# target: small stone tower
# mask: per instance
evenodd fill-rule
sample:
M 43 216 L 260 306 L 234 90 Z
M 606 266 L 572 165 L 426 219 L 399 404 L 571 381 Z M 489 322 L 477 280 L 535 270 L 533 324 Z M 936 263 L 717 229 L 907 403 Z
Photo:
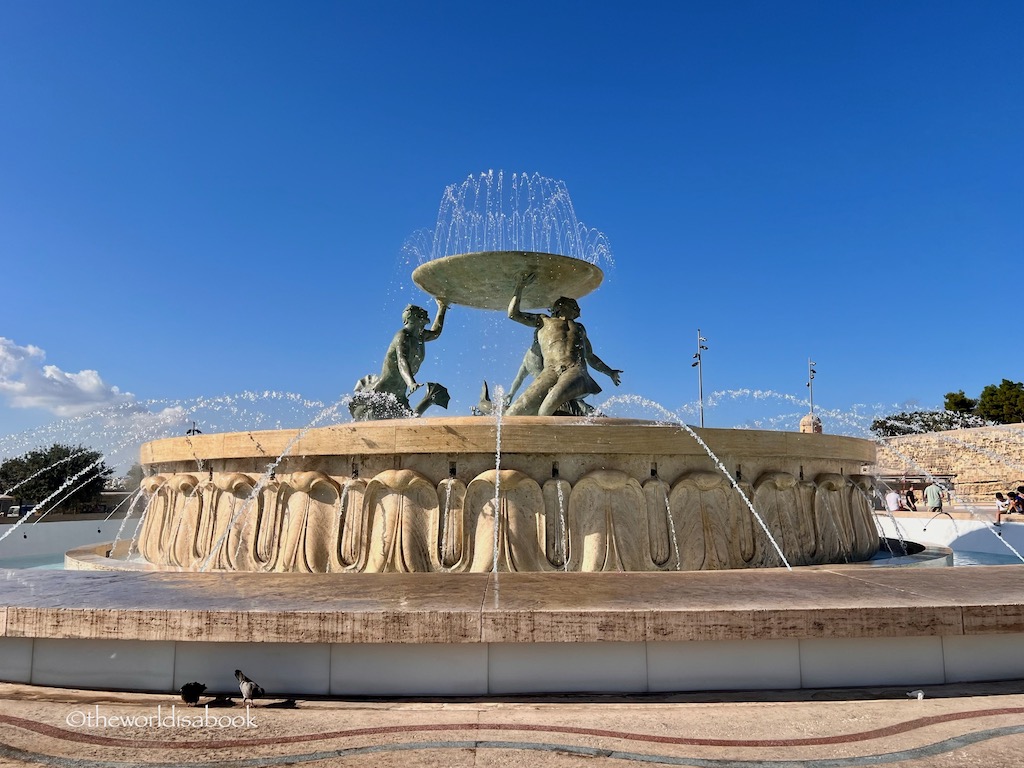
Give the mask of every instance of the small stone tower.
M 822 424 L 821 419 L 812 413 L 809 413 L 801 419 L 799 427 L 800 433 L 814 433 L 818 434 L 822 433 Z

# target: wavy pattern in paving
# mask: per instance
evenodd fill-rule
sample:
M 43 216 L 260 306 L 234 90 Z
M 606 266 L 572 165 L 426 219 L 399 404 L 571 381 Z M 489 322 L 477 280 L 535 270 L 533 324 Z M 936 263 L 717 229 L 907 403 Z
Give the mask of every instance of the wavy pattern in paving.
M 373 757 L 406 754 L 411 764 L 419 753 L 449 750 L 502 750 L 528 757 L 535 764 L 543 763 L 546 755 L 584 760 L 605 759 L 630 763 L 693 766 L 713 768 L 782 768 L 856 768 L 860 766 L 906 763 L 929 764 L 930 759 L 960 751 L 1003 737 L 1024 734 L 1024 707 L 999 707 L 921 717 L 875 729 L 798 738 L 762 739 L 728 739 L 646 734 L 622 730 L 515 723 L 432 723 L 355 728 L 264 738 L 171 741 L 107 736 L 62 728 L 0 713 L 0 725 L 35 736 L 41 745 L 35 751 L 0 740 L 0 758 L 12 764 L 31 764 L 67 768 L 124 768 L 141 765 L 156 768 L 182 764 L 166 758 L 183 750 L 192 750 L 187 763 L 212 768 L 250 768 L 323 762 L 340 765 L 372 764 Z M 807 748 L 858 744 L 882 739 L 887 748 L 853 756 L 814 756 Z M 363 742 L 355 745 L 253 757 L 254 749 L 345 740 Z M 107 747 L 125 759 L 109 760 L 64 756 L 48 752 L 74 751 L 73 744 Z M 942 737 L 906 748 L 891 749 L 893 739 L 927 728 L 940 729 Z M 712 757 L 705 754 L 677 754 L 679 747 L 750 752 L 747 757 Z M 1011 724 L 971 731 L 981 719 L 1008 716 Z M 780 750 L 800 748 L 807 756 L 780 760 Z M 595 739 L 624 742 L 620 748 L 592 745 Z M 539 739 L 507 738 L 515 734 L 535 734 Z M 221 750 L 220 757 L 209 754 Z

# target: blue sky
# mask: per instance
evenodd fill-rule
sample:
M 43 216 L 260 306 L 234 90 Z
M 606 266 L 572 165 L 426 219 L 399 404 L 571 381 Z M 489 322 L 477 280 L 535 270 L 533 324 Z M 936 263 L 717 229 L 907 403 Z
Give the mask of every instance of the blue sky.
M 697 376 L 690 365 L 698 326 L 709 340 L 704 369 L 707 426 L 793 428 L 805 409 L 808 358 L 817 362 L 814 397 L 829 432 L 849 432 L 843 414 L 940 406 L 945 392 L 1024 378 L 1019 297 L 1024 224 L 1024 6 L 1017 2 L 565 2 L 469 3 L 66 2 L 6 0 L 0 6 L 0 245 L 4 297 L 0 340 L 0 434 L 49 435 L 54 423 L 112 403 L 143 410 L 251 391 L 294 392 L 314 402 L 333 403 L 379 364 L 407 301 L 434 307 L 410 282 L 401 247 L 415 231 L 434 226 L 443 189 L 490 170 L 563 180 L 579 218 L 608 237 L 616 260 L 598 291 L 582 300 L 583 318 L 598 355 L 625 374 L 598 397 L 635 394 L 696 423 Z M 529 340 L 529 331 L 496 314 L 454 307 L 443 337 L 430 345 L 419 379 L 443 381 L 453 394 L 452 413 L 466 414 L 483 378 L 508 385 Z

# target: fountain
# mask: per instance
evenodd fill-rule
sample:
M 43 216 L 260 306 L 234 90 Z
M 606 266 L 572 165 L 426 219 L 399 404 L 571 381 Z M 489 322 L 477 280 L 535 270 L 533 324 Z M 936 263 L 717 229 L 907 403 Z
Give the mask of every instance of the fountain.
M 871 480 L 860 469 L 874 462 L 874 445 L 851 437 L 704 429 L 699 436 L 683 426 L 611 418 L 503 415 L 500 470 L 495 465 L 498 422 L 484 417 L 380 418 L 304 430 L 192 436 L 149 442 L 141 450 L 150 502 L 138 545 L 148 568 L 319 573 L 621 571 L 708 570 L 864 561 L 876 554 L 879 540 L 869 503 Z M 531 252 L 475 252 L 430 261 L 414 271 L 413 280 L 440 300 L 439 320 L 447 303 L 503 309 L 516 291 L 518 275 L 533 275 L 530 285 L 520 286 L 521 305 L 530 308 L 553 306 L 562 296 L 580 297 L 599 285 L 602 274 L 598 266 L 569 257 Z M 385 416 L 408 409 L 404 381 L 401 390 L 378 411 Z M 568 523 L 562 533 L 553 522 L 562 515 Z M 508 408 L 530 399 L 530 387 Z M 280 456 L 270 478 L 265 465 Z M 566 396 L 557 408 L 580 401 Z
M 1024 587 L 1024 573 L 1004 571 L 971 596 L 943 568 L 876 568 L 879 537 L 870 503 L 875 446 L 871 441 L 825 434 L 712 429 L 602 416 L 585 399 L 598 387 L 587 366 L 618 382 L 618 373 L 595 355 L 574 302 L 599 286 L 603 271 L 582 254 L 541 252 L 518 214 L 514 238 L 479 184 L 473 198 L 486 200 L 487 237 L 460 253 L 434 253 L 412 273 L 414 281 L 439 302 L 436 321 L 409 309 L 378 377 L 363 381 L 352 399 L 355 421 L 303 428 L 195 435 L 149 441 L 141 449 L 148 498 L 137 541 L 84 547 L 67 554 L 68 573 L 9 572 L 0 635 L 0 679 L 61 685 L 170 690 L 190 679 L 206 679 L 212 690 L 233 690 L 233 668 L 261 669 L 264 688 L 290 694 L 477 695 L 529 692 L 628 691 L 929 683 L 1024 674 L 1015 652 L 1024 628 L 1024 608 L 1006 591 Z M 532 384 L 507 407 L 500 388 L 471 416 L 416 416 L 408 406 L 425 349 L 451 305 L 500 310 L 536 328 L 541 360 Z M 596 241 L 572 216 L 565 240 L 578 250 Z M 430 383 L 423 408 L 442 405 Z M 442 207 L 467 196 L 447 190 Z

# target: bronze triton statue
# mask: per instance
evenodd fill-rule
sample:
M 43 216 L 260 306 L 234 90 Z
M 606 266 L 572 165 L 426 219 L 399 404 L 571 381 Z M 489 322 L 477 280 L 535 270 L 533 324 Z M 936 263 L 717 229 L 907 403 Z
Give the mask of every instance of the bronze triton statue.
M 423 386 L 415 377 L 425 357 L 425 342 L 436 340 L 441 334 L 448 304 L 437 298 L 438 312 L 431 328 L 426 328 L 429 318 L 426 309 L 413 305 L 407 306 L 403 313 L 403 326 L 395 335 L 386 352 L 380 375 L 369 374 L 358 381 L 349 408 L 356 420 L 399 418 L 412 414 L 421 415 L 430 405 L 437 404 L 446 409 L 450 399 L 446 387 L 434 382 L 428 383 L 425 397 L 413 410 L 408 396 Z
M 612 369 L 594 353 L 583 324 L 577 321 L 580 311 L 578 303 L 572 298 L 561 297 L 555 301 L 550 310 L 550 314 L 522 312 L 520 308 L 523 289 L 537 278 L 535 274 L 529 273 L 520 277 L 508 309 L 508 315 L 511 319 L 537 329 L 536 338 L 542 362 L 542 368 L 528 387 L 508 408 L 507 415 L 552 415 L 588 395 L 600 392 L 601 388 L 589 373 L 588 362 L 596 370 L 610 377 L 615 385 L 619 385 L 621 370 Z

